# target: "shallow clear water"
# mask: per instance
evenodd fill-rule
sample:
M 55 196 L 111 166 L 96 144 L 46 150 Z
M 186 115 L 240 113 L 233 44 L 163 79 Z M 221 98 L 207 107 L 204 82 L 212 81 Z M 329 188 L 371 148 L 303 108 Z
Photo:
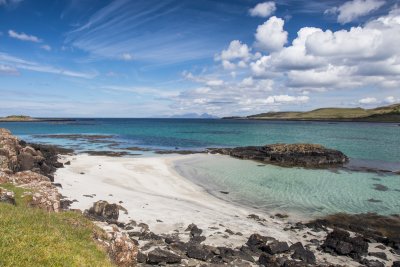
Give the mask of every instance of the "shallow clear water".
M 270 212 L 285 212 L 299 215 L 300 217 L 309 216 L 314 217 L 339 212 L 357 213 L 364 212 L 375 212 L 388 215 L 400 212 L 400 175 L 371 173 L 365 172 L 352 172 L 341 170 L 336 171 L 326 170 L 316 170 L 300 168 L 287 168 L 270 165 L 264 165 L 252 161 L 235 159 L 226 156 L 206 155 L 200 155 L 188 160 L 183 160 L 176 163 L 176 168 L 180 174 L 203 186 L 214 195 L 228 199 Z M 219 191 L 227 191 L 227 196 Z M 375 188 L 380 184 L 381 190 Z M 382 186 L 386 187 L 384 192 Z
M 275 143 L 316 143 L 340 150 L 349 156 L 353 164 L 392 170 L 400 170 L 400 128 L 398 124 L 361 123 L 349 123 L 265 121 L 215 120 L 181 119 L 79 119 L 73 122 L 0 123 L 0 127 L 8 128 L 15 134 L 28 141 L 58 144 L 80 150 L 110 150 L 123 149 L 131 146 L 159 149 L 200 149 L 208 147 L 221 147 L 255 145 Z M 400 175 L 386 175 L 374 173 L 320 170 L 310 170 L 299 168 L 283 168 L 269 165 L 260 167 L 256 162 L 238 160 L 227 157 L 199 156 L 200 160 L 193 160 L 179 163 L 177 167 L 180 172 L 217 195 L 265 210 L 282 210 L 315 216 L 336 212 L 377 212 L 383 214 L 400 213 Z M 79 139 L 75 140 L 43 137 L 48 134 L 91 134 L 114 135 L 108 139 L 96 140 Z M 387 191 L 375 190 L 375 184 L 387 186 Z M 229 191 L 228 195 L 221 194 L 218 190 Z

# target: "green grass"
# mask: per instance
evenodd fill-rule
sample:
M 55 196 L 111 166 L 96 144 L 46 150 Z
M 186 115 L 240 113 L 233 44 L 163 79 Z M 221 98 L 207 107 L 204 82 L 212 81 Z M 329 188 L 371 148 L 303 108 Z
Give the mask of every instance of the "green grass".
M 22 197 L 24 190 L 8 184 L 0 184 L 1 187 L 9 189 L 15 192 L 17 205 L 15 206 L 8 204 L 0 203 L 0 266 L 18 266 L 22 267 L 27 266 L 113 266 L 109 260 L 105 252 L 93 241 L 93 234 L 101 235 L 104 233 L 92 223 L 80 214 L 75 212 L 49 213 L 39 209 L 26 206 L 30 199 Z

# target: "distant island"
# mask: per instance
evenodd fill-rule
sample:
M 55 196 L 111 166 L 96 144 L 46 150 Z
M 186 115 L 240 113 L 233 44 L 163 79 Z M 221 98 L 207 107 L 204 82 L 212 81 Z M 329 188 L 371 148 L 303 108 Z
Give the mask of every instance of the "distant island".
M 1 117 L 0 118 L 0 122 L 42 122 L 61 121 L 73 121 L 73 119 L 57 118 L 34 118 L 29 116 L 23 115 L 9 115 L 11 116 Z
M 186 119 L 218 119 L 218 117 L 207 113 L 200 114 L 196 113 L 184 113 L 186 114 L 176 115 L 170 116 L 169 118 Z
M 264 113 L 242 117 L 225 117 L 222 119 L 241 119 L 264 120 L 280 120 L 303 121 L 345 121 L 368 122 L 400 122 L 400 103 L 387 106 L 379 107 L 372 109 L 364 109 L 359 107 L 355 108 L 322 108 L 304 112 L 272 112 Z

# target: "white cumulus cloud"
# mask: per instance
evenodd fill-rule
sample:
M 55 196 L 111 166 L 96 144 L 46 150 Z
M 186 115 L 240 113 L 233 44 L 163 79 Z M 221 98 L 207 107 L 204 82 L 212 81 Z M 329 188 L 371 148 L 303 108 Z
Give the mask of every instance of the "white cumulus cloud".
M 238 40 L 233 40 L 227 49 L 222 51 L 221 54 L 216 57 L 217 60 L 228 60 L 228 61 L 236 59 L 242 59 L 246 60 L 249 59 L 250 55 L 250 51 L 249 47 L 245 44 L 242 43 Z
M 366 104 L 366 105 L 370 104 L 374 104 L 378 102 L 378 100 L 376 98 L 372 97 L 365 97 L 367 98 L 363 98 L 359 100 L 359 103 L 362 104 Z
M 249 12 L 251 16 L 268 17 L 275 12 L 276 8 L 276 6 L 274 2 L 270 1 L 268 2 L 260 3 L 255 6 L 255 7 L 250 9 Z
M 400 98 L 396 98 L 393 96 L 389 96 L 385 98 L 384 101 L 386 103 L 392 104 L 398 102 L 400 102 Z
M 284 25 L 284 20 L 275 16 L 269 18 L 266 22 L 258 26 L 255 36 L 256 41 L 255 45 L 261 49 L 270 52 L 277 51 L 281 50 L 286 43 L 287 43 L 288 33 L 283 29 Z

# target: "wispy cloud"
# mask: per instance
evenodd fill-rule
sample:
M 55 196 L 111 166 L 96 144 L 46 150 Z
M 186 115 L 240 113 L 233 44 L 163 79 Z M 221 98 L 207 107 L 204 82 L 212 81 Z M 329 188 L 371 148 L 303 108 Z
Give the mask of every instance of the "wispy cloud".
M 24 0 L 0 0 L 0 6 L 15 6 L 22 2 Z
M 0 63 L 0 74 L 11 75 L 18 75 L 20 74 L 16 68 L 6 65 L 1 65 Z
M 141 95 L 147 95 L 152 96 L 155 98 L 170 98 L 175 97 L 179 95 L 179 91 L 173 90 L 167 90 L 158 88 L 148 87 L 130 86 L 132 87 L 126 86 L 121 86 L 109 85 L 107 86 L 101 86 L 100 89 L 104 91 L 110 91 L 128 93 L 136 94 Z
M 182 8 L 190 2 L 179 2 L 171 0 L 161 1 L 135 1 L 122 0 L 113 2 L 94 13 L 85 24 L 66 34 L 66 43 L 90 53 L 93 58 L 105 58 L 156 62 L 160 64 L 167 62 L 173 63 L 210 57 L 217 51 L 214 45 L 217 39 L 208 34 L 210 30 L 206 12 L 197 12 L 192 8 Z M 189 19 L 182 23 L 179 16 L 192 17 L 202 16 L 203 23 L 198 23 L 193 19 Z
M 131 61 L 135 58 L 134 57 L 132 54 L 128 53 L 124 53 L 121 55 L 121 59 L 125 61 Z
M 72 77 L 89 79 L 97 76 L 97 73 L 93 73 L 79 72 L 52 66 L 50 65 L 46 65 L 31 61 L 29 61 L 0 52 L 0 64 L 5 64 L 12 68 L 28 70 L 38 72 L 46 73 L 55 74 Z
M 344 3 L 338 7 L 333 7 L 325 11 L 325 14 L 338 14 L 337 21 L 343 24 L 351 22 L 361 17 L 371 13 L 379 9 L 385 4 L 385 0 L 353 0 Z
M 52 50 L 51 46 L 47 45 L 44 45 L 40 46 L 40 48 L 47 51 L 51 51 Z
M 42 40 L 37 37 L 33 35 L 29 35 L 22 32 L 20 33 L 14 31 L 14 30 L 10 30 L 9 29 L 8 34 L 11 38 L 14 38 L 22 41 L 26 41 L 38 43 L 42 42 Z

